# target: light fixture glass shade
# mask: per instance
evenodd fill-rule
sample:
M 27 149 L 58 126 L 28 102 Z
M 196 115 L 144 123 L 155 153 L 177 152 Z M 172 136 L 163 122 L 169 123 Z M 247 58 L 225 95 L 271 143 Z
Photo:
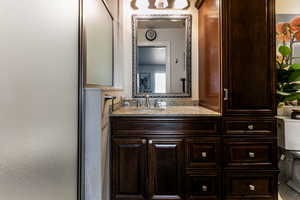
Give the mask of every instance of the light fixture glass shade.
M 168 0 L 156 0 L 155 3 L 155 7 L 158 8 L 167 8 L 168 6 Z
M 186 0 L 175 0 L 174 7 L 178 9 L 182 9 L 187 7 L 188 5 L 188 1 Z
M 136 0 L 136 6 L 140 9 L 147 9 L 149 7 L 149 3 L 148 0 Z

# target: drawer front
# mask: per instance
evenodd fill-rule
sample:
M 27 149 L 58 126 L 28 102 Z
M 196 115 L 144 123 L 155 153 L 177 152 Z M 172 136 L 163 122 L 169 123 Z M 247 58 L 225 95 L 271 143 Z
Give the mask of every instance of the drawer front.
M 189 172 L 186 176 L 186 183 L 187 199 L 196 200 L 200 199 L 207 200 L 215 200 L 219 199 L 220 195 L 220 176 L 215 172 L 203 171 L 201 172 Z
M 210 135 L 214 135 L 219 134 L 219 120 L 216 118 L 186 118 L 188 117 L 182 118 L 161 118 L 157 117 L 151 118 L 111 118 L 111 125 L 112 129 L 116 131 L 117 134 L 122 134 L 122 132 L 127 132 L 124 134 L 134 134 L 138 132 L 142 132 L 147 134 L 148 131 L 151 135 L 160 134 L 176 133 L 177 134 L 185 134 L 192 133 L 190 134 L 200 133 Z
M 202 138 L 200 139 L 187 139 L 186 142 L 186 166 L 189 168 L 217 168 L 219 165 L 221 156 L 220 155 L 220 139 L 216 138 Z
M 277 173 L 267 172 L 242 172 L 244 173 L 238 172 L 240 173 L 226 173 L 224 177 L 224 187 L 225 199 L 253 199 L 251 198 L 260 199 L 273 199 L 277 190 Z
M 223 123 L 223 127 L 225 135 L 248 135 L 246 136 L 253 135 L 260 135 L 267 136 L 267 135 L 271 136 L 275 134 L 275 121 L 271 119 L 267 120 L 266 119 L 262 120 L 250 119 L 241 119 L 239 120 L 225 120 Z
M 232 140 L 225 140 L 224 144 L 225 152 L 225 167 L 242 168 L 252 167 L 256 168 L 261 167 L 265 167 L 269 168 L 271 167 L 275 167 L 276 159 L 276 141 L 272 140 L 249 140 L 251 139 L 245 140 L 236 140 L 230 139 Z

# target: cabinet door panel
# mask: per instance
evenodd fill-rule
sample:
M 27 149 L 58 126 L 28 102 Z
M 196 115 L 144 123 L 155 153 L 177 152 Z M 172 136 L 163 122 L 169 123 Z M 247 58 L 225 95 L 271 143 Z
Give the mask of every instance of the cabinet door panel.
M 182 186 L 183 188 L 184 174 L 183 166 L 184 160 L 184 151 L 183 144 L 182 140 L 172 139 L 169 140 L 165 139 L 156 139 L 154 140 L 149 140 L 149 158 L 150 170 L 149 174 L 150 180 L 150 193 L 153 199 L 182 199 L 183 195 Z
M 227 59 L 225 72 L 224 87 L 228 89 L 228 99 L 224 104 L 224 110 L 225 114 L 262 114 L 271 115 L 274 113 L 275 85 L 274 49 L 275 39 L 273 31 L 274 27 L 272 16 L 273 16 L 273 10 L 274 0 L 254 0 L 248 1 L 230 0 L 226 2 L 227 21 L 226 26 L 228 29 L 223 32 L 228 36 L 226 58 Z
M 113 177 L 112 181 L 113 191 L 113 199 L 117 199 L 128 200 L 126 199 L 135 200 L 141 200 L 145 199 L 146 191 L 145 186 L 146 188 L 146 140 L 140 139 L 113 139 L 112 147 L 113 149 Z

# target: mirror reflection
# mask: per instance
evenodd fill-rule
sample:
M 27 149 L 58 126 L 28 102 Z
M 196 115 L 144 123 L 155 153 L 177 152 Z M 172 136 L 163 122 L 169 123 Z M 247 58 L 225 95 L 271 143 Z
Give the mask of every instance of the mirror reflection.
M 152 15 L 150 16 L 133 16 L 134 24 L 134 33 L 135 39 L 133 43 L 133 47 L 135 52 L 134 56 L 133 75 L 134 79 L 133 82 L 133 96 L 138 97 L 145 94 L 149 94 L 154 97 L 190 97 L 191 93 L 191 57 L 190 53 L 191 44 L 190 31 L 191 15 L 170 16 Z

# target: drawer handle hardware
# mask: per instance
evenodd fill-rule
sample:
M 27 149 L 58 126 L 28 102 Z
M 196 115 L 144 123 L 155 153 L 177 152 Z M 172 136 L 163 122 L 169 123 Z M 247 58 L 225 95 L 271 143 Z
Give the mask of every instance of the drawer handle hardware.
M 255 186 L 253 185 L 249 185 L 250 192 L 251 191 L 255 191 Z
M 201 154 L 202 158 L 206 158 L 207 157 L 207 153 L 206 152 L 202 152 Z
M 149 144 L 152 144 L 152 140 L 149 140 Z
M 207 192 L 208 189 L 207 186 L 203 185 L 202 187 L 202 191 L 205 192 Z
M 227 101 L 229 99 L 228 90 L 227 88 L 224 88 L 224 101 Z
M 248 129 L 251 130 L 253 130 L 254 129 L 254 125 L 248 125 Z
M 249 152 L 249 157 L 251 158 L 255 158 L 255 153 L 253 152 Z
M 146 139 L 143 139 L 142 142 L 142 144 L 146 144 Z

